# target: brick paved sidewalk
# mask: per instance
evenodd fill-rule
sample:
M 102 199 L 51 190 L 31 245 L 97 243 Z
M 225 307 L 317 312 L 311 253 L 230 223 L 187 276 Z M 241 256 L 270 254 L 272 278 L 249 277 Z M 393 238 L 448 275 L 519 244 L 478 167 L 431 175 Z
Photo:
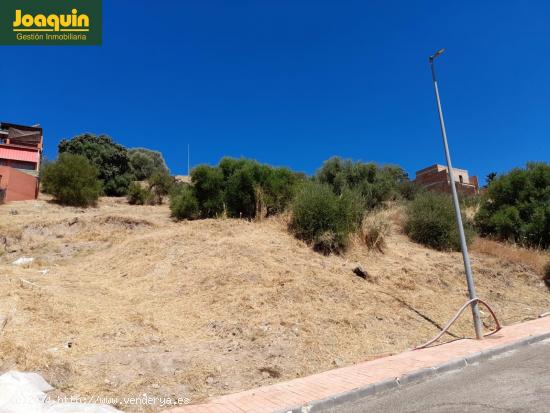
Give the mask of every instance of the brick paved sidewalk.
M 481 341 L 473 340 L 460 340 L 422 350 L 404 352 L 396 355 L 362 363 L 272 385 L 261 387 L 238 393 L 218 397 L 205 404 L 184 406 L 169 410 L 164 413 L 260 413 L 279 412 L 317 400 L 324 399 L 390 379 L 398 378 L 417 370 L 433 367 L 458 359 L 462 359 L 480 352 L 516 342 L 529 337 L 550 332 L 550 317 L 539 319 L 506 327 L 497 333 Z

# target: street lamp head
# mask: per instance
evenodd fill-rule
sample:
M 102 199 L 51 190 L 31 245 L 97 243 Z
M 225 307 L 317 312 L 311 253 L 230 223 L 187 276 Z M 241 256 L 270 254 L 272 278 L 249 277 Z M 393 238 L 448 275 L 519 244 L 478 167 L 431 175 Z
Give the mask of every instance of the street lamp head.
M 436 57 L 437 58 L 440 55 L 445 51 L 445 48 L 441 48 L 443 49 L 440 49 L 431 56 L 429 58 L 429 62 L 432 63 Z

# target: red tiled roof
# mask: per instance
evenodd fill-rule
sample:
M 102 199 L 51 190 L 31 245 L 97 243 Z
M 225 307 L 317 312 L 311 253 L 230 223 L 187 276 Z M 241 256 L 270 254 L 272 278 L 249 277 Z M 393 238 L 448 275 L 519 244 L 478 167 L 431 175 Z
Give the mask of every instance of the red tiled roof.
M 4 159 L 37 163 L 39 160 L 39 152 L 36 150 L 28 150 L 17 148 L 12 148 L 5 146 L 0 146 L 0 159 Z

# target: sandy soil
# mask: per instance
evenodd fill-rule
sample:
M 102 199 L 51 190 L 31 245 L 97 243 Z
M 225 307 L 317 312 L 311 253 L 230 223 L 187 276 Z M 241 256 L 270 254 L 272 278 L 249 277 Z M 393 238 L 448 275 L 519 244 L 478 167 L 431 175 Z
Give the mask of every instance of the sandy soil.
M 298 377 L 400 351 L 425 342 L 439 330 L 419 314 L 443 325 L 467 298 L 460 254 L 431 251 L 408 241 L 395 224 L 384 252 L 369 252 L 358 239 L 345 256 L 322 256 L 288 234 L 282 217 L 257 223 L 240 220 L 208 220 L 176 223 L 170 219 L 167 206 L 129 206 L 123 199 L 103 198 L 98 207 L 87 210 L 57 206 L 45 199 L 0 206 L 0 326 L 6 322 L 0 337 L 0 372 L 12 369 L 41 372 L 57 389 L 55 394 L 119 398 L 147 394 L 160 397 L 187 397 L 194 403 L 208 397 Z M 550 293 L 534 270 L 527 264 L 506 261 L 481 253 L 473 253 L 473 264 L 479 296 L 490 302 L 503 324 L 518 322 L 550 310 Z M 469 312 L 452 331 L 456 335 L 472 335 Z M 118 407 L 130 411 L 158 411 L 160 406 L 126 406 L 118 402 Z M 359 264 L 372 276 L 370 282 L 358 277 L 351 271 Z M 18 267 L 11 262 L 21 257 L 34 257 L 34 262 Z M 395 222 L 400 220 L 396 209 Z

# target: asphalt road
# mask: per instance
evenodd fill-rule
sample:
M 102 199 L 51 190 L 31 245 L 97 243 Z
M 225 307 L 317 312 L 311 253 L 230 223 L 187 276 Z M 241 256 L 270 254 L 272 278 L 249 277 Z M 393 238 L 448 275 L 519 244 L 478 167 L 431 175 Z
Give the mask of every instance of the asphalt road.
M 470 413 L 520 412 L 531 413 L 550 413 L 550 339 L 499 356 L 476 365 L 469 366 L 460 371 L 448 373 L 417 384 L 406 386 L 332 409 L 327 410 L 326 413 L 374 413 L 379 412 L 390 413 Z

